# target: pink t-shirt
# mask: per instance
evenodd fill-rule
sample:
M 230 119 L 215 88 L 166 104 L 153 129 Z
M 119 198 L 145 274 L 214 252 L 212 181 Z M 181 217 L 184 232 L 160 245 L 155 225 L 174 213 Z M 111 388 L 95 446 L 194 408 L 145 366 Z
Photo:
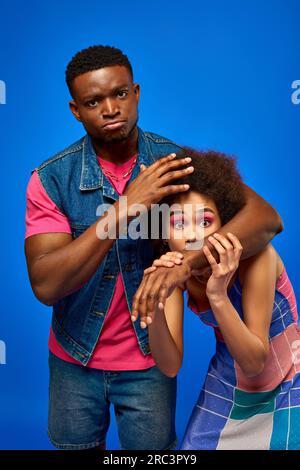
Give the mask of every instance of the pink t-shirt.
M 117 277 L 116 285 L 113 297 L 102 327 L 101 333 L 91 358 L 87 367 L 105 370 L 139 370 L 149 368 L 156 364 L 151 354 L 144 356 L 139 347 L 127 304 L 122 277 L 120 272 Z M 67 218 L 58 208 L 46 193 L 36 171 L 31 176 L 28 184 L 26 196 L 26 238 L 35 234 L 57 232 L 71 233 L 70 225 Z M 97 157 L 104 173 L 108 171 L 116 175 L 121 175 L 131 168 L 135 155 L 130 160 L 119 166 L 100 157 Z M 51 352 L 60 358 L 71 363 L 80 364 L 80 362 L 72 358 L 58 343 L 51 326 L 48 345 Z M 122 194 L 130 175 L 119 182 L 112 179 L 106 175 L 118 193 Z

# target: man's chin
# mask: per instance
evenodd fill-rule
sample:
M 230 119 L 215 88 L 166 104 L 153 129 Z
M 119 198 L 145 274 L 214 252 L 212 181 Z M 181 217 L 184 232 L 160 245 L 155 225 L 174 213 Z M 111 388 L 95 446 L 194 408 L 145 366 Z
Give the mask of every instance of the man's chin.
M 124 127 L 118 130 L 110 130 L 106 132 L 102 132 L 100 137 L 99 135 L 99 140 L 100 140 L 105 144 L 121 143 L 127 140 L 129 136 L 130 132 L 127 127 L 128 126 L 124 126 Z
M 118 133 L 120 134 L 112 135 L 106 135 L 101 138 L 101 141 L 105 144 L 121 143 L 127 140 L 128 136 L 128 134 L 122 133 Z

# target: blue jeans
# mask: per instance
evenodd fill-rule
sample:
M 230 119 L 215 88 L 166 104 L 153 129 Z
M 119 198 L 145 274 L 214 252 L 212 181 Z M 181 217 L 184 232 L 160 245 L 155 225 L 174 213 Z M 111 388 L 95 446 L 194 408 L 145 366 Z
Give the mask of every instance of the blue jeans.
M 49 400 L 48 435 L 54 446 L 61 449 L 86 449 L 100 446 L 105 448 L 106 435 L 110 422 L 110 404 L 114 405 L 120 444 L 121 449 L 128 450 L 154 450 L 175 449 L 177 444 L 175 428 L 175 416 L 177 380 L 166 376 L 155 366 L 148 369 L 133 371 L 106 371 L 94 369 L 64 361 L 49 352 L 49 367 L 50 371 Z

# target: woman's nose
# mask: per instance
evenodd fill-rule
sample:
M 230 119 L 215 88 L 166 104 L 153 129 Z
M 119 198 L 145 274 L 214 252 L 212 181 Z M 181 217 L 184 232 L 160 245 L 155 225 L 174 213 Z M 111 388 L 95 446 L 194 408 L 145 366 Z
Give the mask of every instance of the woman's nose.
M 186 241 L 191 242 L 195 241 L 196 239 L 196 233 L 195 231 L 190 229 L 191 230 L 187 230 L 185 234 Z

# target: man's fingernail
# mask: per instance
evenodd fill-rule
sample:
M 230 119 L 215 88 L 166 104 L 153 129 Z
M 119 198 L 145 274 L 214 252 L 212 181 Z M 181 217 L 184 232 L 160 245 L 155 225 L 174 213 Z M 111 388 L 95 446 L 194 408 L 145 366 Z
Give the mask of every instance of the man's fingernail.
M 148 325 L 144 322 L 140 322 L 140 325 L 142 329 L 146 328 L 147 326 Z
M 152 323 L 152 318 L 148 316 L 147 319 L 147 323 L 148 325 Z
M 133 315 L 131 315 L 131 320 L 134 322 L 136 319 L 137 318 Z
M 159 308 L 162 309 L 164 308 L 164 306 L 162 302 L 159 302 L 158 305 Z

